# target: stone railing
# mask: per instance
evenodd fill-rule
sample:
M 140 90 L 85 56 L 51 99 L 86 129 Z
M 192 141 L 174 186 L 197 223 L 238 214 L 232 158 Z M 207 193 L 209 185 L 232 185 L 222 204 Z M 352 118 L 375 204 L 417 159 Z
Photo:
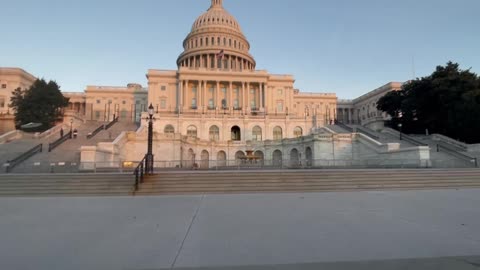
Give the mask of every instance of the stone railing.
M 22 131 L 17 130 L 13 130 L 0 136 L 0 144 L 3 144 L 13 140 L 22 138 L 23 134 Z

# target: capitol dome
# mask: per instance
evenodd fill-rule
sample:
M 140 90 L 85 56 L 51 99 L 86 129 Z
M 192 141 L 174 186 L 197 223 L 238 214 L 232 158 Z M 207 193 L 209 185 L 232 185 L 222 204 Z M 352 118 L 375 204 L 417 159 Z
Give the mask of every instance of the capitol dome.
M 256 65 L 255 61 L 249 52 L 250 45 L 243 33 L 237 20 L 223 8 L 223 0 L 212 0 L 210 8 L 196 19 L 192 26 L 191 31 L 183 42 L 184 52 L 178 57 L 177 62 L 178 67 L 202 68 L 231 70 L 254 70 Z

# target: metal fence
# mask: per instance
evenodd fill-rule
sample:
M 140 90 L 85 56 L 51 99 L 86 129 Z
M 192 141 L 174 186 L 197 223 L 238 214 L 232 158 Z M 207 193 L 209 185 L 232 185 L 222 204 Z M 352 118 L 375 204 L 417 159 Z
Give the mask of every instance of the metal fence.
M 48 152 L 50 152 L 54 150 L 57 147 L 69 139 L 73 138 L 72 137 L 72 131 L 69 132 L 60 138 L 55 141 L 51 143 L 49 143 L 48 150 Z
M 399 169 L 403 168 L 407 169 L 436 168 L 475 168 L 475 163 L 456 159 L 432 159 L 420 160 L 398 159 L 338 159 L 332 160 L 320 159 L 310 160 L 302 159 L 300 160 L 200 160 L 154 161 L 154 172 L 169 171 L 222 171 L 263 170 L 284 170 L 307 169 Z M 73 162 L 38 162 L 34 163 L 26 161 L 14 167 L 13 173 L 106 173 L 110 172 L 127 173 L 133 173 L 141 161 L 85 162 L 81 163 Z

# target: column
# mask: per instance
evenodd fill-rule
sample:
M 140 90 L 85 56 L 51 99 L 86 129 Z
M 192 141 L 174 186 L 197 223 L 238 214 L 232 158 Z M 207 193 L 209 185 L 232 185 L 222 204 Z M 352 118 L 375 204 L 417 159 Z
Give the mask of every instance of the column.
M 215 109 L 221 107 L 219 103 L 219 98 L 221 95 L 220 87 L 220 83 L 218 80 L 216 83 L 216 86 L 214 98 L 214 105 Z
M 189 102 L 189 81 L 187 80 L 185 80 L 184 94 L 183 99 L 184 97 L 184 109 L 188 109 L 190 107 Z
M 228 106 L 230 109 L 230 111 L 233 110 L 233 95 L 234 97 L 233 88 L 233 84 L 231 80 L 229 83 L 229 92 L 228 90 L 229 95 L 229 99 Z
M 178 90 L 177 105 L 177 109 L 180 110 L 183 106 L 183 82 L 184 81 L 180 80 Z
M 263 96 L 265 84 L 266 83 L 262 83 L 260 89 L 260 102 L 259 106 L 261 109 L 262 111 L 264 107 L 264 94 Z
M 251 98 L 250 95 L 251 84 L 249 81 L 247 84 L 247 107 L 251 109 L 250 106 L 251 106 L 250 103 Z
M 244 111 L 246 110 L 245 99 L 245 82 L 241 82 L 242 85 L 241 96 L 239 99 L 241 103 L 242 109 Z

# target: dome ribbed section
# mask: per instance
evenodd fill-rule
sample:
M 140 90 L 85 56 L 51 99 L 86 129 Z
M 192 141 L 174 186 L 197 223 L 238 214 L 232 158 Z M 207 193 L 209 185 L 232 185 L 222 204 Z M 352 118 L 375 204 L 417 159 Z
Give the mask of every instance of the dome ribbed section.
M 223 7 L 223 0 L 213 0 L 210 8 L 196 19 L 192 26 L 191 31 L 183 43 L 184 51 L 177 60 L 177 66 L 182 67 L 219 69 L 238 70 L 255 70 L 255 61 L 249 53 L 250 45 L 243 33 L 239 24 L 235 18 L 227 11 Z

